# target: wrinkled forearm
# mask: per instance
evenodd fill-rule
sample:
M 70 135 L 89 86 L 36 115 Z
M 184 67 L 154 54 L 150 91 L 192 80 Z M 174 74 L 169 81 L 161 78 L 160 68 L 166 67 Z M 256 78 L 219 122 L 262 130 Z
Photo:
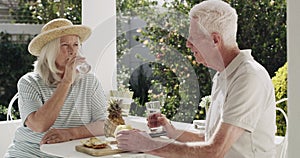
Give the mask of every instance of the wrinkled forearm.
M 165 157 L 185 157 L 190 158 L 188 157 L 219 158 L 223 158 L 224 156 L 230 149 L 234 143 L 245 131 L 245 130 L 239 127 L 229 124 L 225 123 L 221 123 L 218 127 L 215 136 L 210 139 L 209 141 L 205 142 L 189 142 L 185 143 L 177 142 L 169 142 L 169 144 L 163 144 L 166 146 L 161 146 L 157 149 L 150 152 L 149 153 L 160 156 Z M 161 145 L 160 142 L 155 142 L 157 146 Z M 188 135 L 183 133 L 181 137 L 186 136 Z
M 69 129 L 72 137 L 71 140 L 76 139 L 91 137 L 96 136 L 104 135 L 104 120 L 101 120 L 87 124 L 83 126 L 71 128 Z
M 181 142 L 185 142 L 200 141 L 205 141 L 205 137 L 203 133 L 196 133 L 180 130 L 177 129 L 175 130 L 171 133 L 171 138 Z
M 186 143 L 175 142 L 171 143 L 160 142 L 156 145 L 161 147 L 147 153 L 151 154 L 167 158 L 183 158 L 181 157 L 188 158 L 200 157 L 207 158 L 205 157 L 214 158 L 219 158 L 218 155 L 217 151 L 218 149 L 211 146 L 206 143 L 202 142 Z
M 66 83 L 60 83 L 57 87 L 51 98 L 45 102 L 43 106 L 42 106 L 36 111 L 30 114 L 27 118 L 25 122 L 26 127 L 27 126 L 32 130 L 36 132 L 44 132 L 48 130 L 54 123 L 58 116 L 66 98 L 68 92 L 71 85 L 72 84 Z

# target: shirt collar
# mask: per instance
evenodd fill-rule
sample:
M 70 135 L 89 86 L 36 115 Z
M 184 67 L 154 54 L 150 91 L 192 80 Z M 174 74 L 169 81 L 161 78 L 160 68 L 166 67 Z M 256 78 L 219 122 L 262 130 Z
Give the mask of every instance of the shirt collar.
M 219 73 L 219 77 L 224 78 L 224 79 L 228 76 L 232 74 L 239 66 L 242 62 L 248 59 L 253 59 L 252 55 L 251 54 L 251 49 L 248 49 L 244 50 L 240 50 L 240 52 L 230 63 L 223 71 Z

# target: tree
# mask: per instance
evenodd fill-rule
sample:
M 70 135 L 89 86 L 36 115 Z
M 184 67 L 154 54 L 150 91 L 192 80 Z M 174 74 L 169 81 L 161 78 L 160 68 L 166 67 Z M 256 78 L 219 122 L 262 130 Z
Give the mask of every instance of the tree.
M 36 0 L 20 0 L 19 3 L 19 7 L 14 10 L 11 11 L 11 13 L 15 19 L 16 24 L 17 23 L 30 23 L 43 24 L 53 19 L 61 17 L 64 18 L 71 20 L 74 24 L 81 24 L 81 13 L 82 7 L 81 0 L 62 0 L 58 1 L 54 0 L 49 0 L 45 1 L 45 0 L 40 1 Z
M 11 35 L 1 32 L 0 35 L 0 62 L 0 99 L 1 97 L 0 104 L 3 107 L 0 107 L 0 120 L 6 120 L 6 110 L 11 99 L 17 91 L 17 83 L 19 78 L 27 72 L 32 71 L 33 67 L 32 65 L 35 58 L 27 51 L 27 47 L 29 42 L 28 40 L 27 43 L 19 44 L 14 43 L 11 39 L 12 39 Z M 14 116 L 19 117 L 18 108 L 17 104 L 14 104 L 13 112 Z

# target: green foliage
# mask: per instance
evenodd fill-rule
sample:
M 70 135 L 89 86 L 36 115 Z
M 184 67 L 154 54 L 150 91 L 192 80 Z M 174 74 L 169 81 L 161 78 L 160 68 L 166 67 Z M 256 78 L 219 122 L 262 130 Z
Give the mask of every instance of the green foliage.
M 172 10 L 158 14 L 156 8 L 141 6 L 131 10 L 131 12 L 126 11 L 123 15 L 137 15 L 148 23 L 145 28 L 141 28 L 137 30 L 141 32 L 135 39 L 149 48 L 151 53 L 156 57 L 155 61 L 149 63 L 152 70 L 151 78 L 140 80 L 145 83 L 139 85 L 147 85 L 148 88 L 146 93 L 148 97 L 141 100 L 140 99 L 142 106 L 144 102 L 151 100 L 155 100 L 157 96 L 164 96 L 164 105 L 162 112 L 170 119 L 179 121 L 190 122 L 196 117 L 198 119 L 205 117 L 198 114 L 198 105 L 201 97 L 200 92 L 207 96 L 210 92 L 210 73 L 208 69 L 196 63 L 194 58 L 191 54 L 189 50 L 185 47 L 185 43 L 187 35 L 188 25 L 188 17 L 179 18 L 175 16 L 185 16 L 172 11 Z M 129 9 L 133 6 L 127 4 Z M 180 19 L 180 25 L 178 25 L 178 19 Z M 197 73 L 201 75 L 198 76 L 194 75 Z M 199 92 L 199 86 L 201 87 Z
M 279 99 L 287 98 L 287 81 L 288 65 L 286 62 L 282 67 L 278 69 L 275 76 L 272 78 L 272 82 L 273 82 L 275 88 L 275 92 L 276 100 L 281 100 Z M 285 135 L 286 129 L 286 123 L 283 115 L 279 112 L 277 112 L 276 120 L 277 124 L 277 135 Z M 285 102 L 283 102 L 277 105 L 277 106 L 284 110 L 287 114 L 287 103 Z
M 16 87 L 18 79 L 27 72 L 32 70 L 33 69 L 32 64 L 35 59 L 32 55 L 31 56 L 27 50 L 28 43 L 22 44 L 15 44 L 11 39 L 11 35 L 1 32 L 0 35 L 1 42 L 0 45 L 0 94 L 1 101 L 0 99 L 0 105 L 2 105 L 6 107 L 8 107 L 9 102 L 14 95 L 17 91 L 17 87 Z M 19 111 L 18 110 L 17 104 L 14 104 L 15 111 Z M 5 119 L 6 121 L 6 117 L 5 115 Z
M 161 89 L 155 89 L 156 87 L 152 86 L 153 90 L 154 96 L 156 91 L 166 96 L 163 109 L 163 113 L 169 118 L 173 120 L 187 122 L 191 122 L 195 117 L 200 119 L 200 116 L 196 114 L 198 109 L 197 109 L 199 102 L 201 96 L 209 94 L 211 81 L 208 69 L 196 63 L 194 58 L 190 53 L 190 52 L 185 46 L 186 39 L 180 30 L 186 30 L 188 25 L 175 25 L 179 28 L 166 24 L 167 28 L 161 28 L 161 26 L 150 23 L 153 19 L 149 21 L 151 27 L 146 27 L 139 38 L 140 42 L 145 44 L 149 48 L 151 53 L 156 56 L 155 62 L 161 66 L 152 67 L 154 77 L 152 80 L 152 85 L 154 85 L 159 83 L 164 86 L 164 91 Z M 156 18 L 162 18 L 171 14 L 165 13 L 167 14 L 161 14 Z M 168 16 L 169 19 L 175 20 L 175 17 Z M 159 21 L 163 21 L 165 19 L 156 19 Z M 150 100 L 156 99 L 150 96 Z M 195 75 L 199 73 L 199 77 Z
M 2 105 L 0 105 L 0 121 L 3 121 L 7 119 L 7 115 L 6 117 L 7 113 L 7 107 Z
M 116 3 L 116 9 L 118 14 L 124 16 L 135 16 L 139 13 L 138 10 L 138 9 L 142 7 L 145 8 L 149 8 L 150 6 L 154 6 L 158 4 L 159 3 L 155 0 L 150 0 L 152 1 L 146 0 L 117 0 Z
M 286 20 L 286 0 L 279 1 L 267 0 L 259 0 L 255 1 L 243 0 L 235 1 L 237 0 L 227 0 L 237 11 L 239 17 L 238 28 L 238 35 L 237 35 L 239 46 L 240 48 L 245 49 L 251 48 L 253 52 L 252 53 L 255 59 L 265 67 L 271 76 L 274 76 L 276 71 L 287 61 Z
M 74 24 L 81 24 L 81 0 L 59 0 L 61 1 L 53 0 L 49 0 L 45 1 L 45 0 L 40 1 L 32 0 L 20 0 L 19 2 L 19 6 L 16 10 L 12 10 L 11 13 L 15 19 L 16 24 L 17 23 L 38 23 L 43 24 L 51 20 L 56 18 L 61 17 L 71 20 Z
M 0 121 L 8 120 L 7 119 L 8 108 L 6 106 L 2 105 L 0 105 Z M 15 109 L 17 108 L 12 107 L 11 112 L 13 121 L 14 120 L 20 118 L 20 114 L 18 110 Z
M 287 78 L 288 68 L 288 64 L 287 62 L 280 68 L 279 68 L 277 72 L 275 72 L 276 75 L 272 78 L 272 82 L 273 82 L 275 88 L 275 92 L 276 100 L 279 100 L 283 98 L 287 98 Z M 286 108 L 283 110 L 287 110 Z
M 150 84 L 151 80 L 147 78 L 147 76 L 143 73 L 147 73 L 144 68 L 149 66 L 148 64 L 142 65 L 139 68 L 135 69 L 130 68 L 122 64 L 123 57 L 127 55 L 131 49 L 129 46 L 129 40 L 127 36 L 128 31 L 124 31 L 123 29 L 127 24 L 131 22 L 132 18 L 138 13 L 133 11 L 140 7 L 147 8 L 152 5 L 156 5 L 157 3 L 156 1 L 140 0 L 141 1 L 131 0 L 117 0 L 116 3 L 117 17 L 116 21 L 117 25 L 117 64 L 117 71 L 118 77 L 117 75 L 118 88 L 119 90 L 124 89 L 132 89 L 132 87 L 137 87 L 133 97 L 135 102 L 131 107 L 131 114 L 136 115 L 143 116 L 145 113 L 145 109 L 144 104 L 147 100 L 148 95 L 148 91 Z M 134 74 L 135 78 L 131 78 Z M 131 31 L 133 30 L 128 30 Z

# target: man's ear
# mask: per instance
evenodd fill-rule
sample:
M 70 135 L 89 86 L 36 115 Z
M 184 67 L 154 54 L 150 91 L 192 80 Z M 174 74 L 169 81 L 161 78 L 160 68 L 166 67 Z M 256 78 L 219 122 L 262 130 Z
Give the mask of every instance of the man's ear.
M 211 35 L 215 45 L 221 44 L 220 43 L 222 39 L 219 33 L 215 32 L 211 33 Z

